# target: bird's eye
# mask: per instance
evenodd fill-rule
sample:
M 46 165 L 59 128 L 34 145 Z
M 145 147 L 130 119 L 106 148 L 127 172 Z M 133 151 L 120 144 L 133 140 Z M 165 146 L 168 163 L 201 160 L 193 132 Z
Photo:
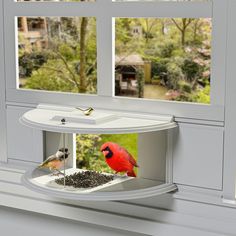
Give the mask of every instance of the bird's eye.
M 102 149 L 101 152 L 109 150 L 108 149 L 108 147 L 106 147 Z

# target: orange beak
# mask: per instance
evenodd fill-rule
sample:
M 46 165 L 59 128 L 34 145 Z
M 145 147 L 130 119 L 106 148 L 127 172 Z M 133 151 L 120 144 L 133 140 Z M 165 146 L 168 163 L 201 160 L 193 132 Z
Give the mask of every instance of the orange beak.
M 106 155 L 110 152 L 108 151 L 103 150 L 102 152 L 105 157 L 106 157 Z

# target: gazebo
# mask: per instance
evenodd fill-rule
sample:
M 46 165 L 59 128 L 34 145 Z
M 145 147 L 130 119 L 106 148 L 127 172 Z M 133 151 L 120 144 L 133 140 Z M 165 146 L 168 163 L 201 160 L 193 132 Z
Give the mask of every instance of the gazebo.
M 123 56 L 117 56 L 115 57 L 116 87 L 116 94 L 133 93 L 137 93 L 137 85 L 138 87 L 137 78 L 137 73 L 138 69 L 144 70 L 143 71 L 145 82 L 149 82 L 151 79 L 151 66 L 150 62 L 145 62 L 140 55 L 136 54 L 131 54 L 133 55 Z

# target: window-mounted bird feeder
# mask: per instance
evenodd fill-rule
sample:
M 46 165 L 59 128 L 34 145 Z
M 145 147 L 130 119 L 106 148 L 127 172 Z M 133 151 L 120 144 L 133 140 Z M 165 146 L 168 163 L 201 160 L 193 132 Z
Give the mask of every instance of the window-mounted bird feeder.
M 80 108 L 56 106 L 52 105 L 39 105 L 37 108 L 27 112 L 20 118 L 20 122 L 26 126 L 44 131 L 45 157 L 41 160 L 45 159 L 44 164 L 52 169 L 52 164 L 47 164 L 57 156 L 57 165 L 59 162 L 60 171 L 63 175 L 54 175 L 46 169 L 42 168 L 36 168 L 25 173 L 22 180 L 25 185 L 33 190 L 56 197 L 78 200 L 122 200 L 148 197 L 158 195 L 176 190 L 176 186 L 172 182 L 172 156 L 173 128 L 178 127 L 174 121 L 172 116 L 162 116 L 115 112 L 94 109 L 81 110 Z M 137 147 L 138 151 L 138 168 L 136 177 L 127 171 L 128 175 L 92 172 L 90 173 L 76 167 L 76 153 L 75 134 L 121 134 L 125 135 L 134 133 L 138 135 Z M 102 151 L 108 164 L 110 164 L 107 158 L 114 155 L 113 145 L 110 149 L 105 146 Z M 92 187 L 83 183 L 80 186 L 80 181 L 85 175 L 89 176 Z M 53 156 L 46 160 L 46 158 L 54 153 L 60 148 L 63 148 Z M 121 150 L 118 145 L 116 149 Z M 125 159 L 130 158 L 125 155 Z

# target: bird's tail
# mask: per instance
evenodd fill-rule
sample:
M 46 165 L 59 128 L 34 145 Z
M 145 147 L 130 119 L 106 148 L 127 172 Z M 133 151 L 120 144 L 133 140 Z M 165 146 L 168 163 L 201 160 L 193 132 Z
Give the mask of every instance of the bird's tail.
M 130 170 L 132 171 L 127 172 L 127 176 L 134 177 L 136 177 L 136 175 L 134 171 L 135 170 Z
M 44 168 L 45 164 L 44 162 L 37 166 L 37 168 L 41 169 L 39 168 Z
M 41 164 L 36 167 L 40 169 L 41 168 L 43 168 L 43 164 Z

